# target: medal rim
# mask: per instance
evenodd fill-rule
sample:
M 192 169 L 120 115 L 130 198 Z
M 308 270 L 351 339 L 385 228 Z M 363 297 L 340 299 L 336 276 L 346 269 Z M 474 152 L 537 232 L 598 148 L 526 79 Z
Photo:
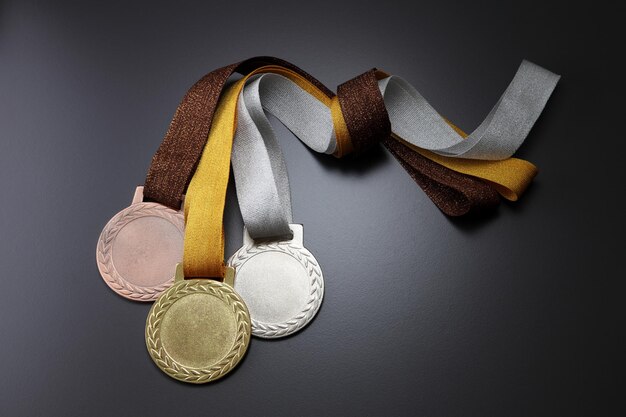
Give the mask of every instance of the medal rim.
M 141 286 L 131 282 L 117 271 L 113 259 L 112 248 L 116 237 L 123 228 L 133 221 L 143 217 L 157 217 L 168 221 L 178 229 L 180 233 L 184 236 L 184 217 L 182 213 L 160 204 L 151 202 L 139 202 L 126 207 L 110 219 L 103 229 L 99 237 L 96 252 L 97 265 L 101 276 L 104 281 L 114 292 L 123 297 L 134 301 L 149 302 L 156 300 L 164 291 L 171 287 L 174 281 L 173 277 L 169 280 L 161 284 L 153 286 Z
M 214 381 L 224 376 L 234 369 L 244 357 L 249 345 L 251 334 L 251 321 L 248 309 L 243 299 L 231 286 L 224 283 L 207 279 L 190 279 L 177 282 L 160 296 L 151 308 L 146 321 L 145 340 L 148 352 L 153 361 L 166 375 L 183 382 L 198 384 Z M 234 344 L 225 356 L 216 362 L 199 368 L 186 366 L 179 363 L 164 349 L 160 336 L 160 329 L 161 323 L 168 309 L 177 301 L 186 296 L 196 294 L 207 294 L 215 297 L 228 305 L 235 317 L 237 330 Z
M 301 311 L 291 318 L 285 321 L 277 323 L 269 323 L 256 320 L 251 316 L 252 334 L 257 337 L 269 339 L 289 336 L 301 330 L 311 322 L 321 307 L 324 294 L 324 280 L 322 271 L 314 255 L 302 245 L 291 242 L 274 242 L 270 243 L 251 244 L 243 246 L 229 258 L 228 265 L 235 269 L 235 290 L 237 286 L 237 270 L 253 257 L 268 252 L 281 252 L 294 258 L 302 265 L 307 272 L 309 279 L 309 298 L 303 306 Z

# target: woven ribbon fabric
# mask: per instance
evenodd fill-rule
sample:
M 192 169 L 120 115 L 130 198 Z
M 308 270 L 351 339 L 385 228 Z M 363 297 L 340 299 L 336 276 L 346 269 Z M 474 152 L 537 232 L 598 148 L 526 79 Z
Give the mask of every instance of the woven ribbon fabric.
M 229 78 L 236 72 L 247 74 L 263 66 L 276 65 L 292 70 L 302 76 L 330 97 L 333 93 L 317 80 L 302 70 L 288 62 L 274 57 L 261 56 L 252 58 L 214 70 L 203 77 L 188 90 L 178 107 L 163 140 L 153 158 L 144 185 L 144 197 L 148 200 L 154 201 L 178 210 L 182 204 L 184 194 L 197 166 L 206 143 L 218 100 Z
M 279 236 L 288 233 L 292 216 L 286 167 L 265 112 L 273 114 L 301 140 L 315 151 L 342 156 L 352 151 L 359 152 L 381 141 L 442 211 L 450 215 L 460 215 L 476 209 L 497 205 L 500 195 L 515 201 L 537 172 L 532 164 L 510 157 L 526 137 L 558 80 L 557 76 L 533 64 L 524 62 L 510 86 L 482 124 L 468 136 L 435 112 L 413 87 L 400 78 L 377 70 L 371 70 L 339 86 L 337 96 L 310 75 L 285 61 L 269 57 L 257 57 L 213 71 L 195 84 L 183 98 L 163 142 L 154 157 L 145 183 L 144 194 L 147 199 L 178 209 L 188 184 L 185 207 L 186 225 L 184 267 L 186 277 L 223 277 L 224 241 L 222 222 L 231 155 L 244 220 L 253 237 Z M 227 81 L 235 71 L 245 76 L 223 95 Z
M 252 71 L 226 90 L 212 110 L 215 115 L 207 142 L 188 188 L 184 207 L 186 227 L 184 241 L 183 264 L 185 278 L 223 278 L 225 274 L 223 217 L 227 186 L 229 177 L 231 152 L 237 124 L 237 100 L 248 78 L 258 73 L 271 72 L 282 75 L 306 88 L 319 99 L 323 99 L 326 93 L 309 82 L 305 76 L 286 67 L 275 65 L 266 65 Z M 270 164 L 263 167 L 272 169 Z
M 409 83 L 397 76 L 389 76 L 381 71 L 372 70 L 338 87 L 339 118 L 333 114 L 335 101 L 318 100 L 294 82 L 278 74 L 266 73 L 249 80 L 239 101 L 238 116 L 241 123 L 237 130 L 232 159 L 240 206 L 246 227 L 253 238 L 266 238 L 286 234 L 292 217 L 286 168 L 271 127 L 264 111 L 276 117 L 304 143 L 317 152 L 342 155 L 346 149 L 361 151 L 384 139 L 384 145 L 437 205 L 449 215 L 465 214 L 474 207 L 490 207 L 499 203 L 497 192 L 509 200 L 516 200 L 536 174 L 536 168 L 528 162 L 510 157 L 522 143 L 544 107 L 558 80 L 559 76 L 524 60 L 509 86 L 480 126 L 469 136 L 441 117 Z M 340 123 L 343 119 L 351 122 L 343 127 Z M 346 137 L 355 138 L 346 145 Z

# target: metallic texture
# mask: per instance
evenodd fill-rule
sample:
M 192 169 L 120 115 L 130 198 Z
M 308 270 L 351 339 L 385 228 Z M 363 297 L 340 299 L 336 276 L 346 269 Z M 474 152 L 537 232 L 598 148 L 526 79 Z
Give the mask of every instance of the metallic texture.
M 96 251 L 96 258 L 99 271 L 106 284 L 118 294 L 129 299 L 139 301 L 153 301 L 174 282 L 172 278 L 177 263 L 182 260 L 184 227 L 184 219 L 181 212 L 173 210 L 158 203 L 142 202 L 142 187 L 138 187 L 132 204 L 113 217 L 104 228 L 99 238 Z
M 151 309 L 146 322 L 145 340 L 148 351 L 155 364 L 165 373 L 175 379 L 185 382 L 198 384 L 210 382 L 222 377 L 232 370 L 243 358 L 249 345 L 251 324 L 249 312 L 243 300 L 230 285 L 209 279 L 191 279 L 189 280 L 177 280 L 171 288 L 162 294 Z
M 225 265 L 224 272 L 224 277 L 222 282 L 232 287 L 234 286 L 234 282 L 235 272 L 234 268 Z M 175 281 L 185 280 L 184 272 L 183 263 L 178 263 L 176 266 L 176 270 L 174 278 L 174 282 Z M 209 277 L 205 277 L 201 279 L 221 279 L 223 278 L 217 277 L 211 278 Z
M 250 310 L 252 321 L 252 335 L 264 338 L 277 338 L 287 336 L 296 332 L 304 327 L 314 318 L 322 303 L 324 291 L 324 282 L 322 272 L 314 256 L 302 246 L 302 225 L 291 224 L 294 236 L 292 240 L 265 243 L 261 242 L 255 243 L 244 231 L 244 246 L 229 259 L 228 265 L 235 268 L 235 288 L 246 302 Z

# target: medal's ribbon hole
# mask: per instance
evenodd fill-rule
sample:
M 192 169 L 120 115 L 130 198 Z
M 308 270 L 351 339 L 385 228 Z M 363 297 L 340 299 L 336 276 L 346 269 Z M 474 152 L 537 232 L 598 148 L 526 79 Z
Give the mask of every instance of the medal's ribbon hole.
M 182 262 L 176 265 L 176 269 L 174 279 L 175 283 L 176 282 L 184 280 L 197 279 L 206 279 L 215 281 L 222 282 L 231 286 L 234 286 L 235 270 L 234 268 L 229 266 L 225 266 L 224 271 L 224 277 L 185 277 L 183 265 Z

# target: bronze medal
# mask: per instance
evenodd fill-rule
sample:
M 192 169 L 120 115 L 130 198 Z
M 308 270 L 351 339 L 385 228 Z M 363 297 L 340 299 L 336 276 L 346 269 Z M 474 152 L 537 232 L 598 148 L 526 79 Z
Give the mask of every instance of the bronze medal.
M 129 299 L 139 301 L 154 301 L 164 291 L 172 285 L 176 264 L 182 261 L 183 250 L 184 220 L 182 212 L 176 211 L 157 203 L 143 202 L 142 187 L 138 187 L 131 205 L 114 216 L 103 229 L 98 242 L 96 256 L 98 268 L 105 283 L 118 294 Z

